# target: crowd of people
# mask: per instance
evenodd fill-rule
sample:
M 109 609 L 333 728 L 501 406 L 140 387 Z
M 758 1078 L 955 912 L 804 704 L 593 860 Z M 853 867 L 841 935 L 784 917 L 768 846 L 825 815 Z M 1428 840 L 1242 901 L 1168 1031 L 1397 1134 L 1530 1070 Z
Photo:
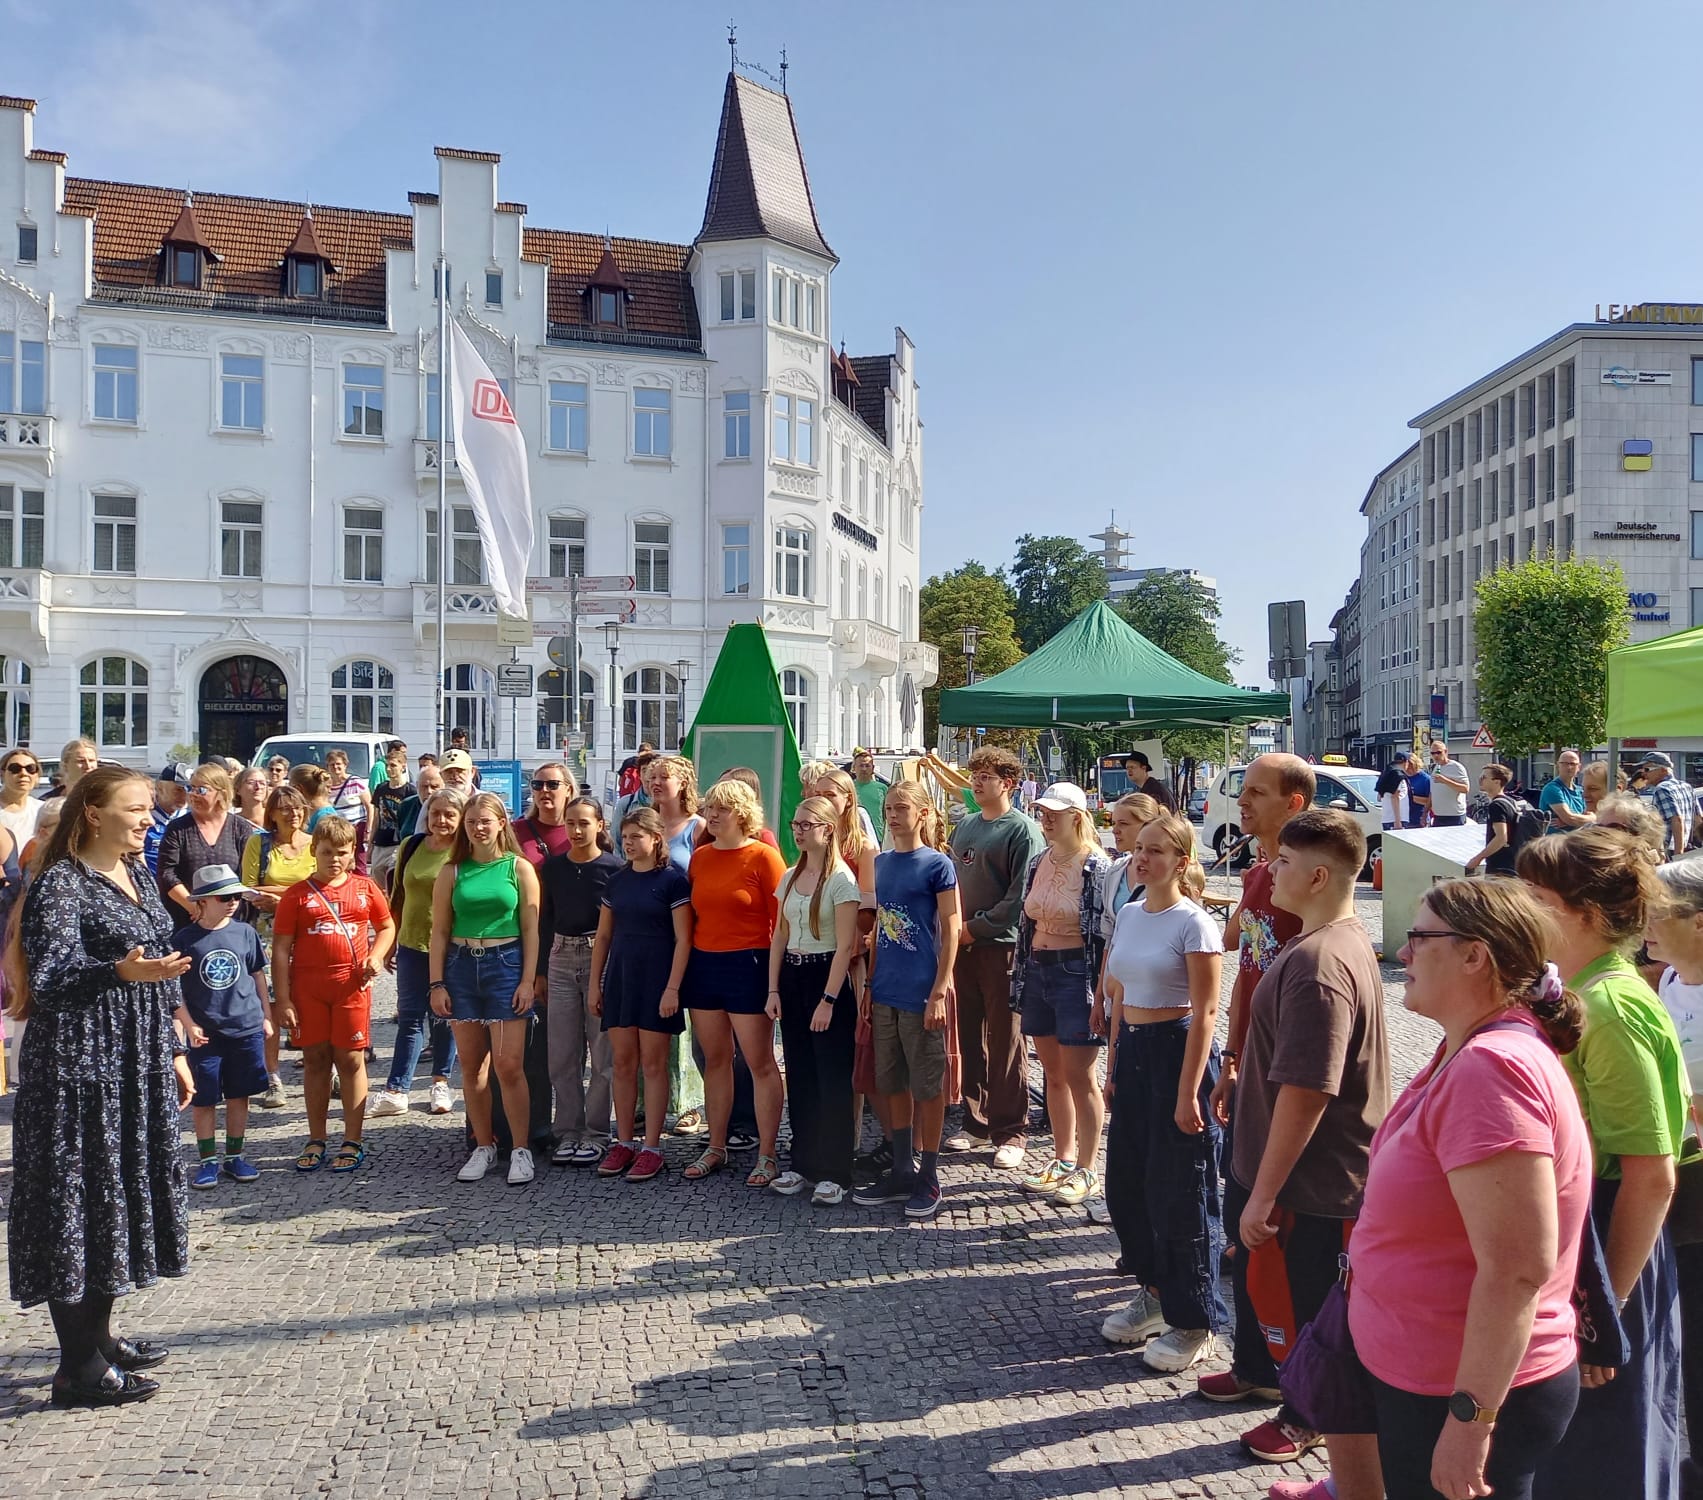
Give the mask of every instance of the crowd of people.
M 1658 808 L 1612 794 L 1550 814 L 1559 831 L 1491 851 L 1489 875 L 1434 884 L 1399 947 L 1407 1008 L 1440 1027 L 1437 1053 L 1399 1095 L 1392 1084 L 1380 963 L 1354 905 L 1367 840 L 1351 814 L 1314 807 L 1314 771 L 1292 755 L 1262 755 L 1244 772 L 1239 818 L 1261 848 L 1226 927 L 1206 909 L 1193 827 L 1142 790 L 1113 806 L 1110 858 L 1081 788 L 1056 782 L 1016 809 L 1023 767 L 1008 750 L 982 747 L 955 784 L 975 810 L 952 827 L 923 783 L 807 763 L 784 860 L 750 770 L 701 789 L 691 760 L 647 755 L 612 821 L 558 760 L 536 768 L 527 815 L 514 819 L 457 749 L 410 769 L 400 746 L 365 782 L 335 763 L 230 776 L 222 766 L 172 767 L 157 785 L 121 766 L 84 769 L 22 865 L 27 886 L 6 956 L 11 1015 L 27 1018 L 14 1127 L 11 1292 L 25 1306 L 48 1302 L 61 1348 L 55 1403 L 111 1406 L 151 1396 L 164 1347 L 114 1332 L 113 1299 L 188 1268 L 187 1189 L 249 1184 L 248 1106 L 281 1089 L 279 1045 L 300 1051 L 307 1132 L 294 1169 L 353 1173 L 368 1164 L 367 1118 L 408 1113 L 423 1051 L 433 1050 L 426 1109 L 448 1112 L 459 1066 L 467 1149 L 454 1178 L 531 1183 L 541 1161 L 643 1184 L 669 1169 L 663 1133 L 702 1137 L 680 1176 L 699 1183 L 748 1153 L 747 1188 L 934 1217 L 942 1205 L 940 1155 L 980 1153 L 1017 1185 L 1110 1222 L 1133 1294 L 1100 1331 L 1167 1375 L 1197 1368 L 1201 1399 L 1275 1405 L 1240 1441 L 1252 1458 L 1282 1465 L 1322 1447 L 1330 1476 L 1276 1483 L 1277 1497 L 1678 1495 L 1681 1421 L 1703 1393 L 1703 1197 L 1689 1069 L 1703 1062 L 1703 861 L 1662 860 L 1674 830 Z M 383 1087 L 368 1098 L 374 977 L 397 975 L 397 1039 Z M 1465 773 L 1436 745 L 1426 793 L 1433 820 L 1464 817 Z M 1050 1157 L 1030 1160 L 1029 1049 L 1043 1076 Z M 165 823 L 146 862 L 163 787 L 188 803 Z M 1224 1044 L 1217 1018 L 1226 947 L 1235 952 Z M 22 749 L 0 760 L 7 782 L 40 772 Z M 177 1142 L 185 1105 L 197 1140 L 192 1171 Z M 866 1105 L 881 1142 L 860 1153 Z

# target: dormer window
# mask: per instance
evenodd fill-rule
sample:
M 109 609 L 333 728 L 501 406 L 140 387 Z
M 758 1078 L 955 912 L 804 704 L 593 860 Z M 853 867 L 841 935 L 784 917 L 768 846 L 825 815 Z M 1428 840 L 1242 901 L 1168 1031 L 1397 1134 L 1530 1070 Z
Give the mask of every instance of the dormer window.
M 174 246 L 169 254 L 167 285 L 199 289 L 202 257 L 197 250 Z
M 303 299 L 322 300 L 326 294 L 326 277 L 337 272 L 319 240 L 311 210 L 305 212 L 294 239 L 285 252 L 283 267 L 283 288 L 285 296 Z
M 595 289 L 595 319 L 599 324 L 618 325 L 621 321 L 621 293 Z
M 321 295 L 323 282 L 321 267 L 319 261 L 292 257 L 289 263 L 289 295 L 300 298 L 318 299 Z
M 192 200 L 186 196 L 178 217 L 163 239 L 161 245 L 161 281 L 164 286 L 188 289 L 202 289 L 205 269 L 220 259 L 207 240 L 199 224 Z
M 592 321 L 599 326 L 618 328 L 624 326 L 625 307 L 630 295 L 624 278 L 613 256 L 612 243 L 606 238 L 602 256 L 588 283 L 587 293 Z

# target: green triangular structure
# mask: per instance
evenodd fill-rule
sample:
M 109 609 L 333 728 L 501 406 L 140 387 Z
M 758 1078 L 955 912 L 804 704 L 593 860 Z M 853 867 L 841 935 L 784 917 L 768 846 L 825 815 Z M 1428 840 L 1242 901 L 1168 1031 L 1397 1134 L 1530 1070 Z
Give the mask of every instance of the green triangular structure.
M 798 857 L 789 826 L 801 798 L 799 779 L 801 757 L 762 625 L 750 622 L 729 627 L 684 746 L 697 769 L 701 789 L 707 787 L 732 766 L 750 766 L 763 783 L 763 803 L 772 830 L 790 864 Z

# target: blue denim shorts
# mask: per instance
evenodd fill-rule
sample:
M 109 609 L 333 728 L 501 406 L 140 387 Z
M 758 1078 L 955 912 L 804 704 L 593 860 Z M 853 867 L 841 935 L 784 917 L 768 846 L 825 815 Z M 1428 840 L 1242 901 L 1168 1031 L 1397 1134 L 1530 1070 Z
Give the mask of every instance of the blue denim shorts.
M 512 1003 L 520 978 L 522 943 L 517 940 L 498 946 L 479 949 L 452 944 L 444 978 L 451 998 L 452 1019 L 459 1022 L 493 1023 L 525 1019 L 525 1014 L 517 1014 Z
M 1031 951 L 1026 962 L 1020 1027 L 1025 1036 L 1056 1038 L 1060 1045 L 1096 1047 L 1105 1045 L 1105 1039 L 1092 1033 L 1089 1022 L 1092 1001 L 1093 977 L 1085 950 Z
M 209 1030 L 207 1044 L 189 1050 L 188 1059 L 195 1091 L 191 1102 L 194 1107 L 214 1107 L 223 1100 L 251 1098 L 265 1092 L 269 1083 L 264 1052 L 264 1037 L 262 1031 L 233 1037 Z

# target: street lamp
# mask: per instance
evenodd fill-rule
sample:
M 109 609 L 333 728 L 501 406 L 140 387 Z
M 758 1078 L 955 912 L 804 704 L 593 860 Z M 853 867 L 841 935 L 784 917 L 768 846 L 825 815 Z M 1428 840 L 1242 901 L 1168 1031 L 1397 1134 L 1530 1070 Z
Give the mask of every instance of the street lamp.
M 686 689 L 689 677 L 690 661 L 686 659 L 679 659 L 674 662 L 678 683 L 678 742 L 683 748 L 686 725 Z
M 966 660 L 966 685 L 973 685 L 976 680 L 975 668 L 974 664 L 980 637 L 986 631 L 981 627 L 972 624 L 961 627 L 961 647 Z
M 618 745 L 617 704 L 619 683 L 617 661 L 620 633 L 619 622 L 610 619 L 600 627 L 605 637 L 606 646 L 610 657 L 610 710 L 611 726 L 610 739 L 611 771 L 613 776 L 617 765 Z

